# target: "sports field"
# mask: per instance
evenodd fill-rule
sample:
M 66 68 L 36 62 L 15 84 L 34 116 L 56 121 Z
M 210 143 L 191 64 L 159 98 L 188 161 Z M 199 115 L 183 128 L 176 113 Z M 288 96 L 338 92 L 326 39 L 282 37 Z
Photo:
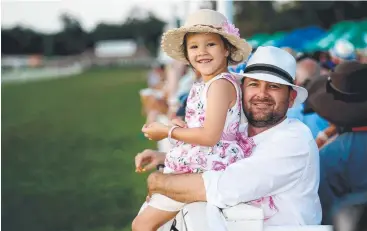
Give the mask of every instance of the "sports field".
M 37 82 L 2 85 L 2 151 L 2 230 L 13 231 L 112 231 L 130 230 L 130 224 L 146 195 L 145 182 L 147 174 L 139 175 L 134 172 L 134 155 L 145 148 L 154 148 L 155 144 L 144 139 L 141 135 L 140 130 L 144 120 L 140 113 L 139 89 L 144 88 L 147 70 L 125 69 L 110 69 L 108 70 L 92 70 L 81 75 L 63 79 L 41 81 Z

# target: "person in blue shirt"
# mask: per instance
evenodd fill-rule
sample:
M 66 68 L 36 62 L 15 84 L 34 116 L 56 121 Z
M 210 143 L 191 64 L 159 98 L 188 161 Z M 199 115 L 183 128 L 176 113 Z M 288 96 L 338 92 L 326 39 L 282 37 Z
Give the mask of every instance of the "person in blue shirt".
M 333 141 L 321 148 L 320 153 L 320 181 L 319 194 L 323 211 L 323 224 L 328 225 L 332 224 L 333 219 L 337 213 L 334 207 L 347 199 L 355 204 L 367 205 L 367 172 L 366 170 L 367 162 L 367 92 L 365 89 L 367 85 L 367 65 L 352 61 L 339 64 L 329 78 L 319 78 L 311 83 L 308 89 L 309 95 L 307 105 L 317 113 L 331 123 L 339 128 L 339 134 Z
M 305 113 L 304 108 L 306 107 L 302 104 L 296 107 L 290 108 L 287 113 L 287 118 L 294 118 L 298 119 L 310 128 L 311 131 L 314 138 L 316 138 L 320 131 L 322 131 L 328 127 L 329 125 L 328 121 L 324 119 L 314 112 Z M 307 84 L 315 77 L 320 75 L 321 66 L 314 60 L 310 58 L 304 58 L 299 60 L 297 64 L 296 73 L 296 85 L 303 86 L 307 88 Z

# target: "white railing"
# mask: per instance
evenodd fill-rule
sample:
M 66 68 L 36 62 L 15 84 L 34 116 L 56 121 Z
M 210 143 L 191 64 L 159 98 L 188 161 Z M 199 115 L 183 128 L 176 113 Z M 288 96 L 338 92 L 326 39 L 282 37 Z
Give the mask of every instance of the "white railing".
M 222 210 L 227 224 L 228 231 L 332 231 L 334 227 L 330 226 L 317 225 L 297 226 L 268 226 L 264 225 L 264 221 L 263 214 L 260 208 L 256 208 L 245 204 L 241 204 L 236 206 Z M 176 217 L 175 226 L 179 231 L 198 231 L 209 230 L 206 218 L 206 203 L 202 202 L 196 202 L 185 206 Z M 160 228 L 159 231 L 170 231 L 173 221 L 172 220 Z
M 24 70 L 20 69 L 16 69 L 12 71 L 7 73 L 3 73 L 1 76 L 1 82 L 3 83 L 20 82 L 25 82 L 44 79 L 50 79 L 61 78 L 75 75 L 80 74 L 84 71 L 84 66 L 79 63 L 74 63 L 73 65 L 65 67 L 54 67 L 35 69 L 28 69 Z

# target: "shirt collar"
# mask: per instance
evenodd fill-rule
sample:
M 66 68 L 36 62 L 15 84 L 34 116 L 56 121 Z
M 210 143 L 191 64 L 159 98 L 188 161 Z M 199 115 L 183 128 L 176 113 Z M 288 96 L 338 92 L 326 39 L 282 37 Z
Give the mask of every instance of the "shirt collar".
M 285 126 L 289 124 L 289 122 L 290 122 L 288 118 L 285 118 L 282 122 L 265 131 L 262 132 L 252 137 L 251 137 L 254 141 L 256 145 L 258 144 L 268 136 L 274 133 L 274 132 L 284 128 Z M 248 136 L 248 123 L 246 123 L 243 131 L 246 136 Z

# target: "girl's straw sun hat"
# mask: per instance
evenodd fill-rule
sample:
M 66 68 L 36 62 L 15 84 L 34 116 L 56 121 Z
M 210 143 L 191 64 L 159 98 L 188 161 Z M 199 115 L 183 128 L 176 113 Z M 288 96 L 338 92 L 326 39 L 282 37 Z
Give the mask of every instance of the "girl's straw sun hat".
M 232 52 L 231 57 L 235 63 L 233 64 L 237 64 L 248 58 L 250 54 L 252 49 L 251 45 L 244 40 L 245 39 L 240 38 L 239 29 L 234 26 L 235 25 L 229 23 L 224 15 L 216 11 L 211 10 L 207 9 L 202 9 L 195 12 L 188 17 L 185 25 L 179 28 L 172 29 L 164 33 L 162 39 L 161 44 L 163 51 L 167 53 L 171 57 L 175 59 L 183 62 L 188 63 L 185 57 L 182 49 L 183 41 L 185 34 L 190 32 L 203 33 L 216 33 L 223 36 L 225 38 L 236 48 L 234 52 Z

